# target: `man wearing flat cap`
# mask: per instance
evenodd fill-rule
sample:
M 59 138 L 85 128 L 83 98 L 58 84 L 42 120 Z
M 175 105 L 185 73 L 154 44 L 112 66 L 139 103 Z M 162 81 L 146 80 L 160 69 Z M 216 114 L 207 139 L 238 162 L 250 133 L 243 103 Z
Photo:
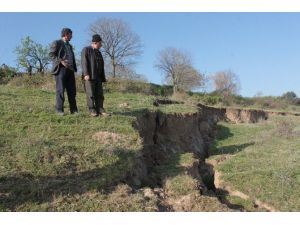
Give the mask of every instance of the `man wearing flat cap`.
M 104 68 L 104 61 L 101 53 L 99 49 L 101 48 L 102 44 L 102 40 L 99 34 L 94 34 L 92 37 L 91 45 L 83 48 L 81 53 L 82 75 L 82 80 L 83 78 L 86 94 L 87 102 L 87 106 L 92 117 L 99 116 L 107 116 L 111 114 L 106 113 L 103 106 L 104 100 L 103 88 L 102 83 L 107 81 L 106 80 Z
M 55 41 L 51 44 L 49 55 L 53 63 L 53 67 L 51 71 L 52 74 L 55 75 L 56 85 L 56 111 L 58 115 L 64 115 L 64 92 L 66 88 L 69 104 L 71 114 L 77 114 L 78 112 L 76 101 L 76 90 L 75 77 L 74 72 L 77 72 L 77 70 L 73 48 L 69 42 L 72 37 L 72 30 L 69 28 L 63 28 L 61 32 L 61 39 Z

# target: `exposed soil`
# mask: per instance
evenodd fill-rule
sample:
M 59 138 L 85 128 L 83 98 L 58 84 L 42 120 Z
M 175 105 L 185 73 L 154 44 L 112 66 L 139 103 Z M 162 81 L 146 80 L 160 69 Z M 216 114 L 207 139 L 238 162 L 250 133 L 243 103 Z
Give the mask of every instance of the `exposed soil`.
M 269 113 L 262 110 L 247 109 L 227 108 L 220 108 L 210 107 L 200 104 L 197 105 L 207 113 L 215 115 L 218 119 L 218 120 L 236 123 L 256 123 L 268 119 Z
M 300 113 L 294 112 L 281 112 L 267 111 L 267 114 L 270 115 L 279 115 L 284 116 L 289 115 L 296 116 L 300 116 Z
M 177 101 L 168 99 L 156 99 L 153 103 L 154 106 L 156 106 L 170 104 L 183 104 L 185 103 L 181 101 Z
M 204 114 L 200 108 L 199 112 L 187 114 L 164 114 L 160 112 L 149 112 L 138 118 L 134 126 L 138 131 L 143 140 L 143 144 L 144 148 L 141 155 L 137 161 L 138 162 L 135 171 L 127 178 L 132 185 L 151 187 L 156 195 L 160 200 L 160 210 L 165 211 L 211 211 L 208 206 L 204 204 L 200 208 L 199 201 L 213 202 L 215 211 L 228 211 L 229 209 L 218 201 L 217 196 L 209 192 L 205 184 L 202 179 L 199 168 L 205 164 L 205 160 L 208 156 L 208 149 L 214 138 L 216 130 L 217 119 L 213 116 L 208 114 Z M 195 181 L 196 191 L 187 195 L 175 196 L 168 190 L 167 186 L 166 179 L 155 172 L 155 168 L 165 163 L 170 154 L 192 153 L 196 159 L 191 165 L 186 165 L 186 173 Z M 146 196 L 152 195 L 148 189 Z M 198 198 L 198 202 L 194 201 Z
M 254 123 L 268 119 L 268 113 L 260 110 L 253 110 L 218 108 L 209 107 L 199 104 L 199 110 L 197 113 L 181 114 L 164 114 L 161 112 L 148 112 L 142 116 L 138 117 L 136 121 L 133 125 L 138 131 L 143 141 L 143 151 L 137 160 L 136 169 L 127 177 L 127 181 L 133 186 L 137 188 L 150 187 L 145 189 L 144 196 L 150 198 L 154 196 L 159 199 L 159 211 L 231 211 L 233 210 L 244 211 L 239 208 L 232 207 L 230 203 L 224 201 L 218 196 L 220 191 L 226 192 L 230 195 L 237 196 L 243 199 L 249 199 L 248 195 L 233 189 L 228 185 L 224 185 L 221 179 L 221 175 L 219 171 L 214 171 L 214 167 L 217 162 L 211 161 L 206 164 L 205 159 L 209 156 L 208 151 L 216 135 L 218 121 L 224 121 L 236 123 Z M 165 163 L 168 155 L 176 153 L 185 153 L 188 152 L 193 153 L 198 162 L 186 169 L 186 173 L 197 181 L 198 191 L 186 195 L 174 197 L 168 191 L 164 179 L 156 174 L 154 168 Z M 278 211 L 257 199 L 253 203 L 269 211 Z M 211 208 L 207 201 L 219 201 L 216 208 Z
M 234 190 L 230 185 L 225 183 L 222 179 L 222 174 L 220 171 L 214 170 L 214 182 L 216 189 L 217 193 L 218 191 L 219 190 L 226 191 L 227 194 L 231 196 L 235 196 L 245 200 L 251 199 L 248 195 L 244 193 L 237 190 Z M 255 206 L 256 207 L 263 208 L 270 212 L 276 212 L 280 211 L 271 206 L 265 203 L 264 203 L 258 199 L 254 198 L 256 199 L 253 199 L 253 203 Z M 230 157 L 234 157 L 231 155 L 226 155 L 220 160 L 210 159 L 206 161 L 206 162 L 214 168 L 216 167 L 216 165 L 226 160 Z M 226 201 L 223 196 L 220 196 L 221 203 Z

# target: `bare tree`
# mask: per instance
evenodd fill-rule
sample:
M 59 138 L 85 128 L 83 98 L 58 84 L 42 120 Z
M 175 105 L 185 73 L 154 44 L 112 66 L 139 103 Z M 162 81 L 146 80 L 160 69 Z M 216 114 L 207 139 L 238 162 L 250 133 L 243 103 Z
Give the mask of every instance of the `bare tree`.
M 155 66 L 158 69 L 162 72 L 164 77 L 167 82 L 173 85 L 173 93 L 175 93 L 179 90 L 184 90 L 186 91 L 203 85 L 204 79 L 203 75 L 192 66 L 191 56 L 187 53 L 181 51 L 175 48 L 171 48 L 169 47 L 159 52 Z
M 112 75 L 115 79 L 116 75 L 116 67 L 121 66 L 133 65 L 136 61 L 135 59 L 142 54 L 142 45 L 139 36 L 133 32 L 130 28 L 128 24 L 121 20 L 115 19 L 102 18 L 90 25 L 90 32 L 93 34 L 97 33 L 102 37 L 103 43 L 102 50 L 104 53 L 104 57 L 109 57 L 112 67 Z
M 17 55 L 17 61 L 20 66 L 26 69 L 28 73 L 31 73 L 32 68 L 36 69 L 37 72 L 44 73 L 47 66 L 50 62 L 50 59 L 48 55 L 49 49 L 49 47 L 44 47 L 40 44 L 34 41 L 28 36 L 21 40 L 21 44 L 20 45 L 16 47 L 15 51 Z
M 225 70 L 227 71 L 220 71 L 212 75 L 211 78 L 212 79 L 215 90 L 225 95 L 237 94 L 239 92 L 240 86 L 239 80 L 236 74 L 230 70 Z
M 117 67 L 116 75 L 117 73 L 118 75 L 118 77 L 129 80 L 136 81 L 148 82 L 145 76 L 141 74 L 136 73 L 136 71 L 132 68 L 129 66 L 119 66 L 121 67 Z
M 148 82 L 146 77 L 142 74 L 138 74 L 134 68 L 134 66 L 132 65 L 120 65 L 115 68 L 115 77 L 123 79 L 139 81 Z M 113 78 L 113 68 L 108 59 L 106 57 L 105 62 L 105 72 L 109 78 Z

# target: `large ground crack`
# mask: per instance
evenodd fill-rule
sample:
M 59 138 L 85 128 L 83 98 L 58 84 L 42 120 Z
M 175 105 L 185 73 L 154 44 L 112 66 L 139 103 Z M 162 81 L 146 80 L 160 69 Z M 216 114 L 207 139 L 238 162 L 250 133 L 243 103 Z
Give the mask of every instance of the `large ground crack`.
M 232 205 L 219 195 L 222 191 L 245 200 L 253 200 L 248 195 L 234 189 L 222 181 L 222 174 L 218 171 L 214 171 L 215 165 L 220 162 L 212 160 L 205 161 L 209 155 L 208 151 L 213 144 L 217 131 L 217 122 L 224 121 L 254 123 L 267 119 L 268 115 L 263 111 L 217 108 L 209 107 L 199 104 L 199 111 L 195 113 L 181 114 L 165 114 L 159 111 L 153 112 L 148 112 L 138 117 L 134 125 L 143 141 L 143 149 L 138 161 L 137 166 L 129 178 L 139 188 L 150 188 L 152 195 L 158 199 L 159 211 L 233 211 L 231 210 L 246 211 L 242 206 L 237 207 Z M 197 162 L 197 166 L 192 166 L 194 172 L 189 174 L 190 169 L 180 166 L 180 162 L 179 157 L 187 153 L 191 153 Z M 191 188 L 189 193 L 183 188 L 178 187 L 172 190 L 172 185 L 176 186 L 177 179 L 186 182 L 194 183 L 195 189 Z M 255 198 L 252 202 L 259 207 L 271 211 L 279 211 Z M 210 203 L 216 201 L 220 202 L 210 206 Z M 173 157 L 178 157 L 175 162 Z M 222 158 L 226 161 L 227 156 Z M 179 194 L 173 192 L 183 192 Z M 199 202 L 198 206 L 195 201 Z
M 216 192 L 218 192 L 218 190 L 222 190 L 219 195 L 221 201 L 229 206 L 231 203 L 227 201 L 225 197 L 222 193 L 224 193 L 224 191 L 229 195 L 238 197 L 244 200 L 252 200 L 253 203 L 255 207 L 263 208 L 264 209 L 270 212 L 276 212 L 280 211 L 276 209 L 272 206 L 259 200 L 259 199 L 251 197 L 248 195 L 238 190 L 236 190 L 222 180 L 222 173 L 215 168 L 218 164 L 223 162 L 229 158 L 235 156 L 229 155 L 222 155 L 224 156 L 220 159 L 210 159 L 206 160 L 207 163 L 211 165 L 214 169 L 214 183 L 216 188 Z
M 138 161 L 136 169 L 129 179 L 140 188 L 146 188 L 148 196 L 152 196 L 158 199 L 158 204 L 159 211 L 232 211 L 222 204 L 218 199 L 211 189 L 210 184 L 207 180 L 212 180 L 211 174 L 206 174 L 203 180 L 201 168 L 206 168 L 205 160 L 208 156 L 208 150 L 215 136 L 217 120 L 210 114 L 204 114 L 202 111 L 194 113 L 184 114 L 165 114 L 158 111 L 156 112 L 148 112 L 138 118 L 134 126 L 138 131 L 143 141 L 143 149 Z

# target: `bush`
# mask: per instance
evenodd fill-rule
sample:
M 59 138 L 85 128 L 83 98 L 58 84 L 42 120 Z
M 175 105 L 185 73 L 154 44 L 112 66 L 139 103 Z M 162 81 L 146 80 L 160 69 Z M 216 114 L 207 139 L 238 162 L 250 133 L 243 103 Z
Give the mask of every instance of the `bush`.
M 251 98 L 243 97 L 239 95 L 233 95 L 232 98 L 233 104 L 245 107 L 252 106 L 254 104 L 254 100 Z
M 203 97 L 202 100 L 204 104 L 209 105 L 216 105 L 222 102 L 222 97 L 218 96 L 211 96 L 207 95 Z
M 296 98 L 294 101 L 295 106 L 296 105 L 300 105 L 300 98 Z
M 150 83 L 151 87 L 151 92 L 153 95 L 166 96 L 171 96 L 173 93 L 173 87 L 169 85 L 159 85 Z
M 138 81 L 134 81 L 125 79 L 121 79 L 117 78 L 119 79 L 110 79 L 104 84 L 104 88 L 106 92 L 119 92 L 134 93 L 141 92 L 148 93 L 150 92 L 149 87 L 149 85 L 143 82 Z
M 140 93 L 148 95 L 156 95 L 163 96 L 172 95 L 172 86 L 162 86 L 154 84 L 142 82 L 143 81 L 137 81 L 122 79 L 111 79 L 107 81 L 109 82 L 104 83 L 103 88 L 105 92 L 113 92 L 136 93 Z M 36 74 L 32 76 L 25 74 L 25 75 L 13 77 L 8 83 L 8 85 L 30 88 L 39 88 L 45 90 L 51 91 L 55 91 L 55 79 L 53 75 L 47 74 Z M 84 92 L 84 85 L 81 76 L 75 76 L 76 80 L 76 86 L 77 92 Z
M 36 76 L 22 75 L 21 76 L 17 76 L 12 79 L 9 83 L 9 85 L 20 87 L 22 87 L 31 88 L 29 87 L 35 88 L 39 87 L 48 82 L 48 81 L 45 80 L 46 76 L 34 75 Z
M 171 99 L 176 101 L 183 102 L 188 102 L 189 100 L 189 96 L 186 92 L 182 91 L 183 92 L 177 92 L 172 95 Z
M 172 93 L 172 86 L 162 86 L 154 84 L 142 82 L 143 81 L 139 81 L 124 79 L 117 78 L 113 79 L 109 79 L 104 85 L 104 90 L 107 92 L 115 92 L 136 93 L 140 93 L 148 95 L 155 95 L 164 96 L 171 95 Z
M 286 139 L 292 138 L 296 135 L 296 131 L 295 133 L 294 130 L 296 126 L 292 121 L 283 120 L 285 121 L 283 121 L 279 120 L 281 121 L 276 121 L 276 128 L 277 134 L 281 137 L 288 138 Z
M 17 72 L 16 74 L 16 69 L 12 67 L 6 66 L 8 65 L 3 64 L 0 68 L 0 84 L 5 84 L 9 82 L 12 78 L 16 76 Z
M 55 90 L 55 84 L 53 76 L 49 75 L 44 75 L 38 74 L 31 76 L 27 74 L 23 75 L 14 77 L 13 79 L 9 81 L 8 85 L 17 86 L 17 87 L 34 88 L 39 88 L 44 90 L 51 91 Z
M 188 95 L 192 97 L 196 102 L 200 102 L 206 105 L 217 105 L 221 103 L 222 101 L 222 97 L 216 93 L 209 93 L 211 94 L 196 92 L 188 92 Z
M 208 94 L 204 93 L 197 93 L 189 92 L 188 94 L 193 97 L 196 101 L 199 101 L 206 105 L 210 105 L 213 106 L 217 105 L 230 106 L 239 106 L 246 107 L 251 106 L 255 103 L 253 98 L 241 97 L 243 96 L 237 95 L 231 95 L 225 96 L 220 92 L 215 91 Z
M 289 103 L 285 100 L 279 97 L 265 96 L 267 97 L 259 97 L 253 98 L 254 104 L 256 107 L 264 109 L 285 109 L 288 107 Z
M 291 102 L 298 97 L 297 96 L 293 91 L 289 91 L 291 92 L 287 92 L 281 96 L 282 98 L 287 100 Z
M 218 104 L 222 103 L 222 96 L 216 93 L 212 93 L 208 94 L 204 94 L 200 95 L 198 93 L 198 97 L 201 102 L 207 105 L 220 105 Z
M 34 88 L 38 88 L 44 90 L 51 91 L 55 91 L 55 79 L 53 75 L 47 74 L 42 74 L 28 75 L 27 74 L 20 76 L 16 76 L 8 82 L 8 85 L 17 86 L 17 87 Z M 84 89 L 82 81 L 80 76 L 75 76 L 76 82 L 76 88 L 78 92 L 84 92 Z

